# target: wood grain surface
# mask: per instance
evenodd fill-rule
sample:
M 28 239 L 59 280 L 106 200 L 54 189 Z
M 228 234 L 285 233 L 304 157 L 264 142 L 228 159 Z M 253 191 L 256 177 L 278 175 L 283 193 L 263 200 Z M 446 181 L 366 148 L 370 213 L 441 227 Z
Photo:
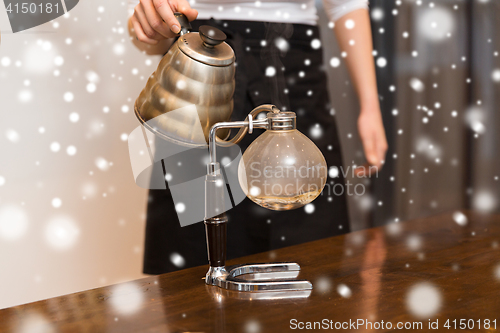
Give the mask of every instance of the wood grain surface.
M 343 331 L 371 331 L 368 321 L 375 325 L 384 321 L 384 328 L 372 329 L 379 332 L 395 330 L 398 323 L 415 325 L 422 323 L 421 330 L 414 326 L 406 331 L 458 331 L 461 319 L 467 320 L 468 327 L 461 331 L 492 332 L 499 330 L 500 310 L 500 216 L 486 216 L 465 212 L 467 225 L 456 223 L 452 213 L 375 228 L 233 260 L 229 264 L 261 262 L 296 261 L 303 267 L 299 277 L 313 282 L 313 292 L 306 298 L 291 294 L 268 295 L 282 298 L 259 299 L 260 294 L 228 292 L 212 286 L 205 286 L 203 278 L 208 266 L 202 266 L 171 273 L 72 294 L 0 310 L 0 332 L 249 332 L 287 332 L 300 325 L 317 322 L 335 330 L 335 324 L 345 325 Z M 429 317 L 432 323 L 438 321 L 438 330 L 429 329 Z M 363 325 L 355 328 L 348 323 L 363 320 Z M 387 329 L 388 323 L 392 323 L 392 329 Z M 448 319 L 450 328 L 444 326 Z M 489 320 L 489 328 L 483 325 Z M 471 329 L 471 318 L 475 325 Z

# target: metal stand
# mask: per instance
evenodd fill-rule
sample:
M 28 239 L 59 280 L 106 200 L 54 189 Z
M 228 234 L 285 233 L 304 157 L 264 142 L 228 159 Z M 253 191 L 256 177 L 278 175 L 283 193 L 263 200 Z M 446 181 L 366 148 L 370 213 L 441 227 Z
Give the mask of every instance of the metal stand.
M 254 116 L 264 111 L 277 113 L 281 112 L 273 105 L 262 105 L 251 112 L 245 121 L 233 122 L 223 122 L 215 124 L 210 130 L 209 141 L 210 161 L 205 183 L 205 222 L 208 253 L 210 266 L 205 279 L 206 284 L 233 291 L 250 292 L 265 292 L 298 291 L 301 297 L 308 297 L 313 284 L 305 280 L 295 280 L 300 272 L 300 266 L 296 263 L 276 263 L 244 264 L 232 266 L 226 268 L 227 218 L 224 212 L 224 185 L 224 180 L 221 174 L 220 167 L 216 160 L 216 130 L 223 128 L 241 128 L 235 138 L 239 141 L 247 132 L 251 134 L 254 128 L 261 128 L 268 129 L 289 124 L 295 125 L 295 120 L 276 118 L 253 120 Z

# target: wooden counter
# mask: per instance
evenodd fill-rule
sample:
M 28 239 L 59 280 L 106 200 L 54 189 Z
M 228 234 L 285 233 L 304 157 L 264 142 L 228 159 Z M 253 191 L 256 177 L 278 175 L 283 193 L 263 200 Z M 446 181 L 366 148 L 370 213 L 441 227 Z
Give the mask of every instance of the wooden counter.
M 206 286 L 202 279 L 208 267 L 198 267 L 112 286 L 105 287 L 0 310 L 0 332 L 250 332 L 285 332 L 308 322 L 328 323 L 334 329 L 335 323 L 366 321 L 357 330 L 367 331 L 365 323 L 370 320 L 373 325 L 391 322 L 393 331 L 399 322 L 407 325 L 422 321 L 422 332 L 428 332 L 429 316 L 432 322 L 438 321 L 439 331 L 454 331 L 454 318 L 458 329 L 461 319 L 474 320 L 474 328 L 463 331 L 493 332 L 500 330 L 500 216 L 483 216 L 466 212 L 468 224 L 460 225 L 448 214 L 375 228 L 238 259 L 228 264 L 274 261 L 297 261 L 303 269 L 298 278 L 309 279 L 313 284 L 313 291 L 308 298 L 256 299 L 257 294 L 225 292 L 216 287 Z M 350 326 L 343 324 L 346 331 L 356 331 Z M 443 327 L 449 318 L 450 329 Z M 465 321 L 470 328 L 472 321 Z M 478 330 L 478 319 L 482 326 Z M 484 325 L 489 320 L 489 328 Z

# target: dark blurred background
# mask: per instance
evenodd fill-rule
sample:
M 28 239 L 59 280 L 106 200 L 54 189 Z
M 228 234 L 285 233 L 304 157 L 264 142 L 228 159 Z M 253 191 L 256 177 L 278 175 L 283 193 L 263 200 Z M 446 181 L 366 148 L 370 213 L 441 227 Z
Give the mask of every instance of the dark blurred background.
M 389 146 L 385 165 L 376 178 L 369 180 L 350 177 L 350 181 L 366 183 L 372 189 L 370 194 L 349 197 L 353 230 L 430 215 L 461 208 L 473 209 L 486 213 L 498 211 L 499 186 L 498 179 L 499 173 L 496 154 L 500 143 L 497 133 L 500 123 L 497 115 L 500 89 L 500 26 L 500 0 L 395 0 L 371 0 L 370 5 L 379 94 Z M 364 163 L 361 144 L 357 134 L 356 121 L 359 111 L 357 101 L 344 61 L 337 67 L 334 58 L 342 58 L 325 14 L 320 10 L 326 66 L 330 79 L 331 95 L 341 135 L 345 166 Z

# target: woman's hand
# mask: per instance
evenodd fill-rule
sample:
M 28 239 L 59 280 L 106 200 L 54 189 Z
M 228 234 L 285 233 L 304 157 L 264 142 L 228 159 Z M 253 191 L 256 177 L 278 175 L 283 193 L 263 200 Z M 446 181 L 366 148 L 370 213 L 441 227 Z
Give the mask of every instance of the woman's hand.
M 140 0 L 140 2 L 134 9 L 134 13 L 130 18 L 128 23 L 132 25 L 135 36 L 139 41 L 152 45 L 157 45 L 159 41 L 175 37 L 180 32 L 181 28 L 179 23 L 175 17 L 173 12 L 180 12 L 187 16 L 189 21 L 196 19 L 198 12 L 190 7 L 189 3 L 185 0 Z
M 380 109 L 377 105 L 372 107 L 362 107 L 358 120 L 358 129 L 362 142 L 366 159 L 369 164 L 380 168 L 385 160 L 385 155 L 388 148 L 387 142 Z
M 335 32 L 341 49 L 347 53 L 346 61 L 357 92 L 361 107 L 361 111 L 358 120 L 358 130 L 362 141 L 367 163 L 378 168 L 382 166 L 388 146 L 387 143 L 379 104 L 374 62 L 372 52 L 373 48 L 369 14 L 367 9 L 358 9 L 345 15 L 335 22 Z M 355 24 L 346 25 L 348 20 Z M 361 171 L 370 166 L 364 166 Z

